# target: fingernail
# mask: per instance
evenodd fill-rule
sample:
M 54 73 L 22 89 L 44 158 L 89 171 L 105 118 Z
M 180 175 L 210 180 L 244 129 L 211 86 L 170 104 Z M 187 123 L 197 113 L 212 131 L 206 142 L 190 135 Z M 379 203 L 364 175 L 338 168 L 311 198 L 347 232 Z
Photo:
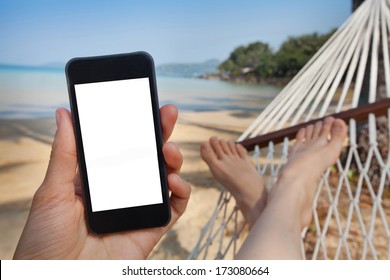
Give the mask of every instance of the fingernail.
M 61 127 L 60 126 L 61 118 L 59 111 L 59 109 L 57 109 L 55 113 L 56 121 L 57 128 Z

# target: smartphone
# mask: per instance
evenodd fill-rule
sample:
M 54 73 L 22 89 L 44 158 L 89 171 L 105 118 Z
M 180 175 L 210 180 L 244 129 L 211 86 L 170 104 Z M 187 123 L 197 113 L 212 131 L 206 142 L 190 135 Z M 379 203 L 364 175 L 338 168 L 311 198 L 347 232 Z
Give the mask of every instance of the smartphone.
M 143 51 L 134 53 L 94 57 L 74 58 L 67 63 L 65 68 L 78 156 L 78 166 L 82 184 L 87 220 L 90 230 L 98 234 L 154 227 L 166 226 L 170 219 L 169 196 L 165 163 L 162 152 L 162 138 L 154 63 L 151 56 Z

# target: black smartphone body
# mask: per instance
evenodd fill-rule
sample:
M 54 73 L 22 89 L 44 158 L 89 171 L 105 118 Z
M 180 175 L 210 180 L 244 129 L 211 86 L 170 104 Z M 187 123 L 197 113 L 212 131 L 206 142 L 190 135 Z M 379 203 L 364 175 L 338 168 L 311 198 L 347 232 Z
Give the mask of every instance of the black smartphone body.
M 162 136 L 154 64 L 152 57 L 144 52 L 93 57 L 75 58 L 66 64 L 66 74 L 78 156 L 78 166 L 82 184 L 87 221 L 90 229 L 97 234 L 154 227 L 166 226 L 170 219 L 169 196 L 165 163 L 162 152 Z

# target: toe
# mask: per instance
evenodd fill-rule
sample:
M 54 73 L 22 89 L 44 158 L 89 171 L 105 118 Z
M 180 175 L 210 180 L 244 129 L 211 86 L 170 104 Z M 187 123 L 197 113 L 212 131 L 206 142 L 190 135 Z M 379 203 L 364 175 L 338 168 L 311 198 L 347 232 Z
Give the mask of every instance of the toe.
M 322 130 L 323 122 L 321 121 L 317 121 L 314 126 L 313 134 L 312 136 L 313 138 L 317 138 L 319 137 Z
M 304 143 L 306 135 L 306 128 L 303 128 L 299 129 L 299 130 L 296 136 L 296 142 L 297 144 L 301 144 Z
M 212 148 L 218 159 L 220 159 L 224 157 L 225 155 L 225 153 L 221 145 L 221 143 L 218 139 L 217 137 L 213 137 L 211 138 L 210 139 L 210 144 Z
M 230 151 L 232 155 L 237 156 L 239 155 L 237 148 L 235 143 L 231 141 L 228 141 L 227 143 Z
M 332 125 L 335 120 L 333 117 L 327 117 L 323 122 L 322 129 L 319 137 L 323 138 L 327 138 L 331 130 Z
M 339 157 L 343 144 L 345 137 L 346 139 L 347 133 L 347 127 L 343 120 L 337 119 L 338 120 L 333 120 L 333 122 L 330 129 L 330 139 L 327 144 L 323 150 L 324 156 L 324 158 L 328 158 L 329 162 L 326 162 L 326 165 L 329 166 L 335 163 Z
M 222 139 L 220 139 L 219 142 L 222 149 L 225 155 L 229 155 L 231 154 L 229 146 L 226 140 Z
M 306 128 L 306 136 L 305 134 L 306 141 L 307 141 L 311 140 L 313 135 L 314 125 L 308 125 Z
M 236 147 L 238 154 L 241 158 L 245 158 L 247 155 L 247 151 L 242 145 L 237 143 L 236 146 Z
M 210 144 L 211 140 L 210 138 L 210 142 L 205 142 L 201 144 L 200 149 L 200 153 L 202 158 L 205 162 L 209 164 L 214 162 L 217 160 L 217 156 Z
M 344 140 L 347 135 L 347 127 L 344 121 L 340 119 L 336 119 L 332 124 L 330 131 L 331 138 L 331 142 L 336 142 L 341 145 L 343 145 L 342 144 Z

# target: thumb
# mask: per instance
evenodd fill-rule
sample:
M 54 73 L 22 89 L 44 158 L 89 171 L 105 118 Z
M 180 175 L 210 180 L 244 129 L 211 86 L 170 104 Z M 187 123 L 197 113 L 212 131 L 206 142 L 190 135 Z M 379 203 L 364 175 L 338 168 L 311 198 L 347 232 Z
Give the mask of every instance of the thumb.
M 62 188 L 63 184 L 73 183 L 77 165 L 77 157 L 75 141 L 72 122 L 70 112 L 63 108 L 61 108 L 56 110 L 56 117 L 57 129 L 53 143 L 50 159 L 47 171 L 42 188 L 48 188 L 57 193 L 70 191 L 74 192 L 74 188 Z

